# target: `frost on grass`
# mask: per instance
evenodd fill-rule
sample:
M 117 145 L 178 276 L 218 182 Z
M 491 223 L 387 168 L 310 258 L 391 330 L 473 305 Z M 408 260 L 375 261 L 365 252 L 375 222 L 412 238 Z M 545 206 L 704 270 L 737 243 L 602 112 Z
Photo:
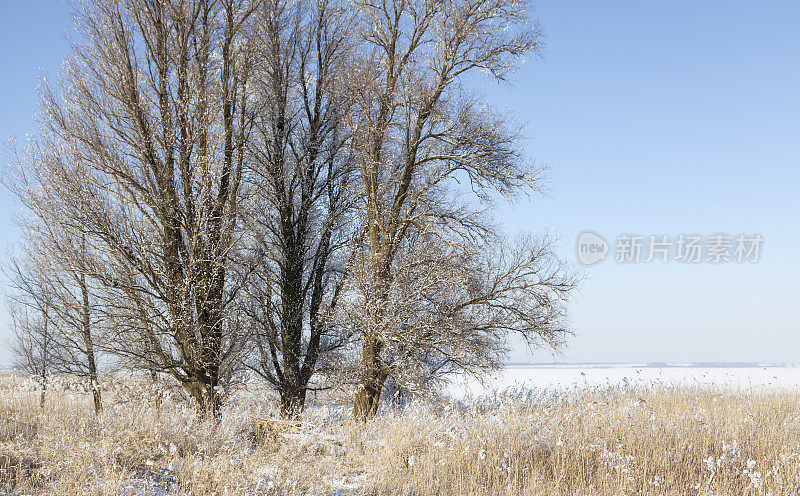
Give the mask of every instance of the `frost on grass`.
M 505 495 L 637 494 L 642 495 L 773 495 L 800 494 L 800 394 L 789 391 L 740 392 L 703 387 L 591 388 L 552 391 L 516 389 L 469 401 L 417 403 L 403 409 L 386 410 L 366 424 L 350 422 L 345 397 L 319 397 L 303 415 L 301 429 L 259 433 L 251 418 L 276 416 L 275 397 L 255 383 L 234 392 L 219 423 L 202 422 L 181 392 L 137 378 L 119 378 L 103 381 L 108 405 L 99 420 L 93 415 L 91 394 L 66 380 L 51 387 L 44 411 L 40 411 L 37 385 L 20 376 L 0 376 L 0 494 L 95 495 L 395 495 L 472 494 Z

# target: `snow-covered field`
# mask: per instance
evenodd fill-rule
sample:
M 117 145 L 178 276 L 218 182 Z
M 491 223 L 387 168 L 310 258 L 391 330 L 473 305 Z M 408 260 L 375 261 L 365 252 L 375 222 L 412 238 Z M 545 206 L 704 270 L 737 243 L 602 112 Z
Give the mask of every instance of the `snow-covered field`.
M 582 364 L 578 365 L 511 365 L 482 383 L 471 379 L 457 381 L 453 386 L 452 392 L 456 397 L 467 395 L 477 396 L 511 388 L 530 388 L 552 390 L 566 390 L 603 387 L 711 386 L 743 391 L 754 389 L 783 389 L 800 388 L 800 366 L 679 366 L 666 366 L 662 367 L 625 364 Z

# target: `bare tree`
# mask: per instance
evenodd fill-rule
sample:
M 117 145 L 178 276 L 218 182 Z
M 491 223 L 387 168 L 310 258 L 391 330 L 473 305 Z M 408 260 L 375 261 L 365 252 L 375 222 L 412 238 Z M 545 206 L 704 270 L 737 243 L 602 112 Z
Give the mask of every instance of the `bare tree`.
M 506 355 L 508 333 L 519 333 L 533 346 L 559 347 L 569 332 L 565 319 L 567 298 L 578 282 L 576 275 L 554 252 L 551 239 L 527 236 L 511 242 L 494 236 L 484 241 L 465 242 L 456 238 L 443 242 L 438 228 L 430 232 L 411 231 L 402 249 L 396 253 L 389 284 L 376 281 L 374 263 L 366 248 L 351 268 L 351 277 L 343 297 L 338 323 L 361 338 L 372 337 L 380 341 L 380 374 L 377 379 L 381 387 L 391 377 L 394 388 L 410 393 L 426 393 L 442 384 L 448 375 L 459 372 L 477 375 L 498 369 Z M 380 391 L 367 417 L 375 413 Z
M 45 404 L 48 378 L 51 372 L 49 366 L 53 341 L 49 331 L 49 319 L 46 309 L 38 316 L 33 316 L 29 310 L 10 305 L 9 310 L 13 335 L 11 348 L 16 358 L 15 367 L 35 376 L 41 388 L 40 403 L 40 408 L 44 408 Z
M 354 416 L 364 419 L 375 413 L 386 376 L 399 369 L 390 358 L 399 349 L 389 343 L 406 340 L 404 354 L 415 353 L 422 347 L 442 346 L 451 362 L 469 367 L 483 363 L 496 363 L 496 357 L 461 353 L 482 347 L 499 330 L 512 330 L 553 343 L 563 328 L 532 320 L 547 317 L 550 298 L 540 302 L 544 307 L 521 306 L 519 311 L 510 311 L 512 295 L 525 295 L 526 291 L 512 292 L 518 277 L 546 288 L 548 278 L 540 275 L 536 257 L 495 268 L 488 264 L 492 250 L 476 251 L 469 246 L 492 234 L 491 226 L 478 212 L 498 194 L 507 197 L 537 188 L 540 172 L 524 159 L 519 141 L 520 130 L 510 118 L 493 112 L 482 98 L 465 90 L 465 77 L 480 70 L 490 78 L 502 81 L 521 57 L 540 50 L 540 31 L 527 22 L 528 4 L 523 0 L 394 0 L 379 2 L 364 0 L 359 3 L 363 35 L 362 58 L 353 63 L 350 91 L 354 103 L 349 121 L 360 171 L 364 217 L 367 241 L 361 263 L 367 284 L 361 288 L 364 317 L 359 325 L 362 338 L 360 387 L 355 398 Z M 429 314 L 401 311 L 415 305 L 397 304 L 397 291 L 419 298 L 427 291 L 413 289 L 419 284 L 436 292 L 441 301 L 424 297 L 417 303 L 452 307 L 442 314 L 465 319 L 444 326 L 449 332 L 466 331 L 462 347 L 455 340 L 457 333 L 445 343 L 430 341 L 444 336 L 416 332 L 415 318 L 427 319 Z M 462 260 L 464 266 L 481 271 L 483 290 L 477 291 L 474 307 L 485 306 L 475 321 L 462 312 L 450 294 L 460 295 L 459 285 L 471 280 L 447 260 Z M 501 299 L 510 318 L 493 326 L 484 314 Z M 423 277 L 414 267 L 440 275 Z M 437 317 L 423 327 L 439 325 Z M 471 188 L 460 187 L 458 181 L 466 181 Z M 471 202 L 466 192 L 474 193 Z
M 12 257 L 7 271 L 13 292 L 7 296 L 15 316 L 13 320 L 20 355 L 31 356 L 30 345 L 22 342 L 32 340 L 47 345 L 47 354 L 40 350 L 36 357 L 48 359 L 40 366 L 55 372 L 74 374 L 86 378 L 93 397 L 95 411 L 98 415 L 103 410 L 98 378 L 98 367 L 100 331 L 96 313 L 94 309 L 91 282 L 86 276 L 85 267 L 88 254 L 84 240 L 59 221 L 59 211 L 53 211 L 46 198 L 17 223 L 21 233 L 24 257 L 21 261 Z M 26 317 L 32 309 L 42 316 L 40 324 L 31 324 Z M 19 307 L 24 307 L 26 311 L 20 312 Z
M 254 9 L 251 0 L 187 1 L 89 0 L 76 5 L 77 28 L 83 41 L 74 44 L 59 87 L 46 86 L 42 95 L 43 129 L 23 163 L 28 207 L 48 196 L 94 255 L 86 266 L 86 274 L 103 285 L 102 315 L 116 326 L 113 351 L 132 364 L 169 373 L 185 386 L 204 412 L 219 412 L 219 386 L 239 346 L 239 327 L 231 324 L 229 308 L 241 283 L 233 266 L 241 210 L 246 199 L 244 175 L 244 145 L 250 126 L 247 91 L 251 70 L 250 18 Z
M 16 358 L 16 367 L 35 376 L 41 388 L 40 407 L 44 409 L 48 379 L 51 372 L 51 365 L 56 345 L 51 327 L 52 289 L 47 280 L 43 278 L 30 258 L 19 259 L 12 257 L 6 269 L 6 302 L 11 318 L 11 326 L 13 334 L 11 349 Z
M 251 367 L 280 393 L 282 412 L 287 415 L 297 414 L 302 407 L 320 358 L 338 346 L 339 341 L 324 317 L 330 307 L 335 306 L 344 268 L 341 254 L 349 244 L 352 231 L 347 215 L 352 204 L 350 187 L 354 173 L 341 120 L 345 105 L 339 94 L 349 49 L 351 16 L 342 4 L 329 1 L 271 0 L 260 3 L 257 19 L 258 37 L 253 97 L 258 101 L 253 138 L 250 143 L 251 165 L 257 179 L 257 207 L 254 217 L 253 275 L 249 280 L 245 308 L 254 323 L 253 342 L 257 357 Z
M 53 368 L 60 372 L 68 373 L 86 378 L 92 395 L 95 412 L 98 416 L 102 411 L 102 397 L 99 382 L 98 363 L 103 345 L 103 324 L 95 307 L 95 288 L 85 271 L 87 252 L 84 239 L 79 237 L 62 237 L 40 245 L 37 260 L 45 266 L 43 272 L 52 290 L 52 302 L 51 313 L 57 347 L 51 358 Z M 52 226 L 49 230 L 53 235 Z

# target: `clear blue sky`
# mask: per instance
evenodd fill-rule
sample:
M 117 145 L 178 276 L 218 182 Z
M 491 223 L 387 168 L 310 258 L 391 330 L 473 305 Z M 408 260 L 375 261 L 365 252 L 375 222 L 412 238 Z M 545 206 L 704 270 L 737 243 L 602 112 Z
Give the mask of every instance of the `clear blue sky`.
M 760 233 L 765 239 L 759 264 L 684 265 L 678 263 L 621 265 L 608 260 L 586 270 L 588 278 L 571 310 L 576 335 L 560 359 L 572 361 L 800 361 L 800 231 L 796 217 L 800 209 L 800 61 L 800 2 L 678 1 L 671 2 L 542 0 L 535 4 L 535 15 L 545 28 L 547 44 L 544 60 L 531 60 L 516 74 L 513 88 L 492 86 L 486 90 L 500 108 L 513 106 L 528 122 L 528 153 L 551 168 L 550 195 L 531 199 L 501 212 L 513 230 L 557 230 L 564 255 L 574 261 L 577 234 L 587 229 L 600 233 L 613 243 L 619 233 L 668 234 Z M 0 30 L 0 139 L 23 138 L 34 129 L 35 87 L 40 74 L 56 74 L 67 47 L 63 36 L 71 30 L 68 9 L 59 0 L 4 0 Z M 3 249 L 16 238 L 10 219 L 16 207 L 5 191 L 0 194 Z M 512 359 L 550 360 L 548 353 L 516 353 Z M 8 353 L 0 351 L 0 366 L 8 364 Z

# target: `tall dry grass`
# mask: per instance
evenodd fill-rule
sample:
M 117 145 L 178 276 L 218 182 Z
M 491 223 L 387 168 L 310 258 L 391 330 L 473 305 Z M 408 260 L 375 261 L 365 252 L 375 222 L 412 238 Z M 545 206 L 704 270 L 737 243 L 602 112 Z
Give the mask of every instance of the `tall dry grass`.
M 39 394 L 34 384 L 14 375 L 0 378 L 0 490 L 15 494 L 94 495 L 146 494 L 215 495 L 297 494 L 456 495 L 800 495 L 800 393 L 781 391 L 740 392 L 682 387 L 665 387 L 501 396 L 457 404 L 418 404 L 405 409 L 386 412 L 365 425 L 348 421 L 346 406 L 314 406 L 305 413 L 303 430 L 259 437 L 251 417 L 273 415 L 274 401 L 265 391 L 251 388 L 234 393 L 219 423 L 199 421 L 190 404 L 177 392 L 169 393 L 142 380 L 106 381 L 106 408 L 99 420 L 94 418 L 90 395 L 67 384 L 53 387 L 44 410 L 39 410 Z

